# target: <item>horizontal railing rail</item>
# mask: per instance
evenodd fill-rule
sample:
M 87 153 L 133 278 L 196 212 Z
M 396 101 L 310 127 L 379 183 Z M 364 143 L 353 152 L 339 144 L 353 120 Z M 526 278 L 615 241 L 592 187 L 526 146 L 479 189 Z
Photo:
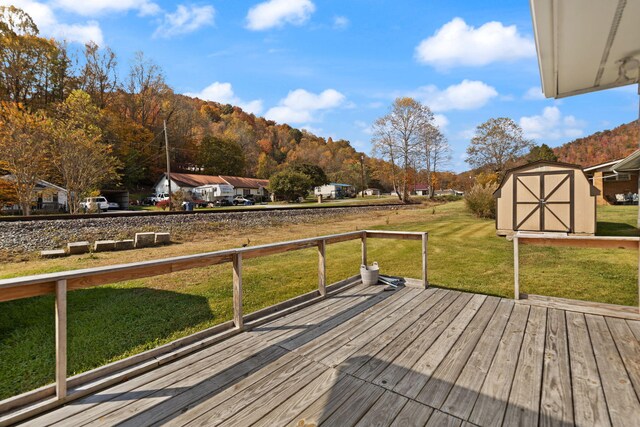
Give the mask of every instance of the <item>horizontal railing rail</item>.
M 546 233 L 538 233 L 538 234 L 518 232 L 513 235 L 514 265 L 514 298 L 518 300 L 525 295 L 520 292 L 520 277 L 519 248 L 520 244 L 540 246 L 566 247 L 596 249 L 633 249 L 638 250 L 640 247 L 640 237 L 593 236 L 581 236 Z M 640 249 L 638 255 L 638 292 L 639 306 L 636 311 L 640 314 Z M 541 296 L 535 295 L 539 299 L 546 298 Z M 630 307 L 619 307 L 622 309 L 627 309 Z
M 242 248 L 237 248 L 206 253 L 124 264 L 29 276 L 0 280 L 0 302 L 4 302 L 55 293 L 55 332 L 56 358 L 55 393 L 51 391 L 60 403 L 70 400 L 67 389 L 67 295 L 69 291 L 130 280 L 158 276 L 190 269 L 211 266 L 231 262 L 233 269 L 233 326 L 237 332 L 246 329 L 244 320 L 254 321 L 255 315 L 244 316 L 242 302 L 243 277 L 242 268 L 243 260 L 317 247 L 318 259 L 318 284 L 317 295 L 324 298 L 327 294 L 326 245 L 354 240 L 361 240 L 361 263 L 367 265 L 367 239 L 393 239 L 421 241 L 422 277 L 413 281 L 426 288 L 428 284 L 427 267 L 427 254 L 428 232 L 419 232 L 364 230 Z M 38 398 L 49 396 L 49 389 L 44 389 L 5 404 L 4 408 L 16 407 L 18 402 L 29 403 Z M 151 352 L 149 357 L 157 357 L 156 352 Z M 93 379 L 94 375 L 86 376 Z M 1 409 L 4 402 L 0 402 Z

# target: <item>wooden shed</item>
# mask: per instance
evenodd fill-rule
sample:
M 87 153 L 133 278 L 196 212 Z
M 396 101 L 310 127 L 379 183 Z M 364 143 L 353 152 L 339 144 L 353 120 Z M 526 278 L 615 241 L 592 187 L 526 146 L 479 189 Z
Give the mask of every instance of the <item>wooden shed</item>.
M 557 162 L 539 161 L 508 170 L 494 196 L 496 200 L 496 227 L 498 235 L 509 235 L 517 231 L 536 232 L 557 232 L 582 235 L 594 235 L 596 230 L 596 198 L 600 191 L 590 183 L 580 166 Z

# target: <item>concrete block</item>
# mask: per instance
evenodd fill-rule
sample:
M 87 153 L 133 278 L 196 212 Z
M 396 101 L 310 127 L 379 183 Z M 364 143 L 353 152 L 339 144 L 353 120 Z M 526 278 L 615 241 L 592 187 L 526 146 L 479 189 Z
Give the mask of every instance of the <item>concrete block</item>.
M 100 252 L 111 251 L 115 250 L 116 246 L 116 241 L 114 240 L 100 240 L 94 242 L 94 252 Z
M 155 244 L 158 245 L 170 244 L 171 243 L 170 234 L 171 233 L 155 233 Z
M 87 241 L 83 241 L 79 242 L 72 242 L 67 244 L 67 251 L 69 255 L 81 254 L 88 253 L 90 250 L 90 243 Z
M 153 232 L 146 232 L 142 233 L 136 233 L 135 236 L 135 248 L 141 248 L 145 247 L 154 246 L 155 242 L 155 233 Z
M 54 250 L 44 250 L 40 252 L 41 257 L 46 258 L 54 258 L 63 257 L 67 255 L 64 249 L 56 249 Z
M 128 250 L 133 249 L 135 248 L 133 239 L 127 239 L 123 240 L 117 241 L 115 243 L 115 250 Z

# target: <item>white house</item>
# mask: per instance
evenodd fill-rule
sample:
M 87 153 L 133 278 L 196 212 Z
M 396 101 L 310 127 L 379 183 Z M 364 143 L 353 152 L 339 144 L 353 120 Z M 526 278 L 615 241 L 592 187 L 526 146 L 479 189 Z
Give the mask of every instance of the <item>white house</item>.
M 44 211 L 67 211 L 68 207 L 68 203 L 67 190 L 59 186 L 43 180 L 38 180 L 34 192 L 32 201 L 33 206 L 33 210 Z M 20 207 L 16 205 L 5 206 L 4 209 L 20 211 Z M 0 177 L 0 178 L 9 181 L 14 181 L 14 176 L 10 174 Z
M 314 192 L 314 196 L 321 196 L 326 199 L 338 199 L 355 196 L 355 192 L 354 187 L 348 184 L 336 183 L 332 183 L 321 186 L 315 187 Z
M 228 183 L 218 176 L 177 173 L 171 173 L 171 191 L 174 192 L 181 190 L 193 193 L 194 189 L 198 187 L 210 185 L 227 185 Z M 169 193 L 169 182 L 167 178 L 167 174 L 165 172 L 155 186 L 155 193 L 158 194 Z
M 231 198 L 236 195 L 264 197 L 268 195 L 267 188 L 270 181 L 263 179 L 249 178 L 229 176 L 217 176 L 179 173 L 171 173 L 171 191 L 175 192 L 179 190 L 183 190 L 192 194 L 205 200 L 211 201 L 223 198 Z M 155 186 L 155 194 L 169 193 L 169 182 L 165 172 Z
M 232 186 L 236 195 L 266 197 L 268 196 L 268 192 L 267 188 L 269 184 L 269 180 L 263 179 L 228 176 L 220 176 L 226 183 Z

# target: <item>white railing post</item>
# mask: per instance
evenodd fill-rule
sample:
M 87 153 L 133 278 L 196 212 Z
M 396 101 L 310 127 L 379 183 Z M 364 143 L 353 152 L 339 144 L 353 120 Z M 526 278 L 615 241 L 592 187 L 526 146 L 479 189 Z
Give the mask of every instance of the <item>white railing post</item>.
M 367 264 L 367 232 L 363 230 L 361 238 L 361 264 L 366 266 Z
M 429 286 L 428 277 L 428 251 L 427 253 L 428 245 L 428 233 L 422 233 L 422 283 L 425 290 Z
M 236 328 L 242 330 L 244 326 L 243 321 L 242 292 L 242 253 L 235 253 L 233 256 L 233 319 Z
M 519 243 L 518 238 L 516 233 L 513 238 L 513 242 L 514 264 L 514 299 L 519 300 L 520 298 L 519 270 Z
M 319 259 L 318 270 L 318 289 L 320 296 L 324 297 L 326 294 L 326 241 L 322 239 L 318 241 L 318 255 Z
M 55 312 L 56 359 L 56 395 L 59 400 L 65 398 L 67 394 L 67 280 L 57 280 L 56 285 Z

